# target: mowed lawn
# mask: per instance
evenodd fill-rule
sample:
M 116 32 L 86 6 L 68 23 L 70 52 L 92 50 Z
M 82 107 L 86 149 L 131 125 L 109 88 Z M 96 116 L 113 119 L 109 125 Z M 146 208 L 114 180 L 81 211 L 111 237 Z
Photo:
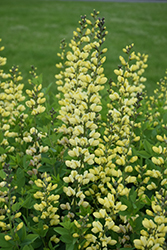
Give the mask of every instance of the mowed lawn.
M 156 83 L 164 74 L 167 67 L 167 3 L 137 3 L 95 2 L 44 0 L 0 0 L 0 38 L 2 38 L 1 45 L 5 45 L 5 49 L 0 55 L 7 57 L 7 65 L 3 68 L 7 69 L 14 65 L 19 65 L 24 78 L 24 82 L 27 86 L 28 73 L 31 65 L 37 66 L 39 74 L 43 73 L 43 84 L 46 86 L 55 81 L 54 75 L 58 72 L 55 66 L 59 59 L 57 56 L 60 42 L 64 37 L 68 43 L 72 37 L 72 33 L 79 25 L 80 16 L 86 14 L 89 19 L 90 13 L 95 9 L 100 11 L 100 17 L 105 17 L 107 30 L 109 31 L 107 36 L 105 45 L 108 49 L 105 65 L 105 73 L 107 77 L 115 79 L 113 71 L 119 64 L 119 55 L 123 55 L 122 48 L 132 43 L 135 43 L 135 50 L 140 52 L 149 54 L 148 67 L 145 74 L 148 80 L 146 88 L 152 93 Z M 53 90 L 56 94 L 56 87 L 53 83 Z

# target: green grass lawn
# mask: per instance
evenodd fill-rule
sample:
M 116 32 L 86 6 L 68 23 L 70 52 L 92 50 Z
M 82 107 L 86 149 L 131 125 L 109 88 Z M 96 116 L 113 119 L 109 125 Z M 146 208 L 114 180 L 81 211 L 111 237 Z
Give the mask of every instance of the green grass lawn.
M 147 86 L 151 94 L 156 82 L 164 75 L 167 64 L 167 3 L 130 3 L 98 2 L 67 1 L 47 0 L 0 0 L 0 36 L 2 39 L 1 45 L 5 45 L 5 49 L 1 55 L 8 57 L 8 62 L 6 68 L 10 68 L 13 65 L 19 65 L 25 79 L 25 84 L 27 84 L 28 72 L 32 64 L 38 68 L 38 72 L 43 74 L 44 86 L 46 86 L 51 82 L 55 82 L 54 76 L 57 72 L 55 65 L 58 61 L 57 52 L 59 52 L 59 46 L 61 39 L 66 38 L 67 43 L 72 37 L 72 31 L 76 29 L 81 15 L 85 14 L 89 17 L 93 9 L 100 10 L 100 17 L 105 17 L 107 29 L 109 33 L 106 39 L 106 47 L 108 47 L 107 58 L 105 65 L 105 73 L 108 78 L 114 78 L 113 71 L 119 63 L 118 57 L 122 52 L 123 47 L 134 42 L 136 51 L 149 54 L 148 67 L 145 75 L 148 79 Z

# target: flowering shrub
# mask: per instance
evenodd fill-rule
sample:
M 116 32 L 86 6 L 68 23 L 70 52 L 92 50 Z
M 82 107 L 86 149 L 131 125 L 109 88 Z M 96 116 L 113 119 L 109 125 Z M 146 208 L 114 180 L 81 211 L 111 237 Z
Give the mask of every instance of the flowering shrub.
M 123 49 L 125 56 L 120 56 L 120 66 L 114 70 L 115 80 L 108 80 L 104 73 L 105 54 L 108 50 L 104 46 L 107 33 L 105 25 L 105 19 L 98 17 L 99 13 L 94 10 L 91 21 L 85 16 L 81 16 L 80 26 L 73 33 L 73 37 L 68 46 L 63 39 L 60 48 L 60 63 L 56 65 L 59 71 L 55 76 L 59 94 L 53 97 L 59 100 L 50 104 L 49 97 L 50 85 L 46 88 L 42 88 L 42 77 L 36 74 L 36 69 L 32 66 L 30 83 L 30 88 L 25 91 L 22 77 L 19 68 L 15 66 L 7 73 L 0 70 L 0 212 L 0 246 L 2 250 L 13 249 L 31 250 L 35 249 L 86 250 L 128 249 L 155 250 L 167 250 L 167 147 L 167 112 L 167 76 L 160 80 L 154 92 L 155 96 L 148 96 L 144 84 L 147 80 L 143 75 L 147 65 L 147 55 L 133 52 L 133 43 Z M 103 84 L 108 84 L 108 97 L 106 107 L 102 107 L 102 91 L 107 89 Z M 6 58 L 0 57 L 0 67 L 6 63 Z M 108 111 L 104 119 L 101 114 L 102 108 Z

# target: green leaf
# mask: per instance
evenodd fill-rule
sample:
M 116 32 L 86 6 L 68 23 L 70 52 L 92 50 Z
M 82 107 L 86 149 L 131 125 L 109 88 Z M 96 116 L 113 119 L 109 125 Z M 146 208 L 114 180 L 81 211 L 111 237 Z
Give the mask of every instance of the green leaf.
M 3 147 L 0 147 L 0 155 L 5 153 L 5 151 Z
M 32 245 L 33 249 L 38 249 L 38 248 L 41 249 L 43 249 L 41 247 L 43 244 L 41 240 L 41 238 L 37 238 L 31 245 Z M 39 248 L 39 247 L 40 247 L 41 248 Z
M 29 245 L 25 245 L 22 250 L 33 250 L 34 249 L 31 245 L 27 246 Z
M 165 114 L 163 116 L 163 123 L 166 124 L 167 124 L 167 116 L 165 111 Z
M 28 155 L 24 155 L 22 161 L 23 168 L 26 170 L 28 168 L 29 164 L 28 158 L 32 157 Z
M 31 209 L 33 207 L 34 203 L 34 202 L 30 194 L 23 200 L 21 200 L 22 202 L 21 206 L 25 208 Z
M 16 184 L 19 190 L 22 188 L 20 187 L 24 187 L 25 183 L 25 178 L 24 171 L 20 168 L 18 168 L 16 173 L 17 179 L 17 180 Z
M 150 158 L 152 155 L 143 150 L 139 151 L 136 151 L 136 155 L 141 157 L 144 158 Z
M 69 234 L 69 230 L 65 228 L 61 227 L 57 227 L 53 229 L 55 230 L 55 231 L 61 235 L 68 234 Z
M 3 170 L 2 168 L 0 171 L 0 176 L 3 180 L 4 179 L 6 178 L 6 174 Z
M 49 90 L 53 84 L 53 82 L 51 82 L 47 87 L 43 88 L 43 92 L 46 96 L 47 94 L 49 91 Z
M 22 240 L 21 246 L 29 245 L 30 244 L 34 242 L 39 236 L 38 234 L 31 234 L 27 235 L 23 241 Z
M 75 245 L 73 244 L 66 244 L 66 250 L 74 250 Z
M 32 82 L 36 85 L 42 84 L 42 74 L 40 75 L 36 78 L 34 78 L 33 77 Z
M 91 207 L 90 206 L 86 207 L 86 208 L 81 205 L 80 208 L 80 212 L 76 214 L 78 215 L 87 216 L 85 215 L 91 214 Z
M 70 228 L 70 231 L 74 224 L 75 223 L 71 222 L 71 221 L 67 216 L 65 218 L 64 216 L 63 222 L 59 224 L 61 225 L 65 228 L 69 230 Z
M 150 153 L 150 158 L 154 153 L 152 149 L 153 145 L 145 139 L 144 140 L 143 142 L 144 148 L 147 152 L 149 155 Z
M 60 238 L 61 241 L 67 244 L 73 244 L 73 239 L 75 238 L 71 237 L 73 236 L 69 234 L 69 233 L 67 234 L 63 234 Z
M 0 131 L 0 144 L 3 140 L 3 133 L 4 132 Z
M 21 242 L 26 238 L 26 227 L 24 223 L 23 226 L 17 233 Z
M 12 246 L 11 241 L 6 241 L 4 237 L 6 235 L 2 233 L 0 235 L 0 249 L 3 248 L 9 249 L 13 249 L 13 244 Z
M 142 223 L 143 217 L 140 216 L 134 220 L 133 223 L 133 229 L 134 231 L 138 231 L 138 232 L 143 228 Z
M 121 199 L 120 199 L 122 204 L 124 204 L 128 206 L 129 207 L 133 206 L 132 205 L 131 202 L 126 198 L 128 197 L 121 197 Z
M 15 212 L 19 210 L 21 206 L 18 202 L 17 202 L 13 204 L 12 207 L 12 211 Z
M 131 204 L 135 203 L 137 195 L 137 193 L 134 188 L 135 187 L 132 187 L 129 194 L 129 200 L 133 203 Z

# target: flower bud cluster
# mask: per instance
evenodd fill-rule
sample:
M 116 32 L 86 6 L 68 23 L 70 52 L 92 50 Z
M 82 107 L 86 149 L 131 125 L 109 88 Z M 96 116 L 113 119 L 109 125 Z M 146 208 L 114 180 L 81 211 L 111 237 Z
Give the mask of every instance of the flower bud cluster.
M 59 215 L 57 214 L 56 213 L 58 209 L 59 195 L 55 194 L 57 186 L 57 184 L 52 184 L 52 179 L 45 171 L 45 173 L 41 175 L 41 179 L 38 179 L 34 181 L 34 182 L 36 186 L 39 190 L 34 194 L 34 198 L 40 200 L 40 202 L 35 204 L 34 207 L 38 215 L 33 217 L 34 222 L 38 223 L 41 220 L 43 220 L 45 224 L 43 225 L 43 229 L 46 230 L 51 226 L 54 226 L 58 224 L 59 222 Z
M 23 92 L 23 90 L 24 84 L 19 83 L 22 79 L 21 72 L 18 72 L 18 67 L 12 67 L 11 71 L 10 69 L 10 74 L 8 74 L 8 79 L 0 83 L 1 92 L 0 95 L 0 109 L 1 121 L 1 126 L 3 126 L 2 124 L 6 124 L 7 122 L 12 125 L 15 125 L 16 120 L 25 109 L 25 106 L 20 102 L 24 101 L 25 97 L 22 92 Z
M 167 206 L 167 201 L 166 196 L 167 198 L 167 193 L 165 189 L 161 189 L 160 192 L 156 192 L 154 199 L 151 203 L 152 211 L 148 209 L 146 211 L 147 215 L 152 218 L 145 218 L 142 222 L 144 229 L 141 230 L 140 233 L 141 234 L 140 239 L 136 239 L 134 240 L 134 244 L 137 249 L 142 249 L 142 250 L 146 249 L 161 250 L 165 249 L 165 239 L 167 231 L 167 220 L 166 216 Z
M 12 171 L 13 172 L 9 164 L 4 164 L 3 168 L 3 172 L 4 178 L 1 179 L 3 179 L 0 183 L 0 200 L 1 206 L 0 213 L 1 211 L 0 220 L 0 224 L 1 232 L 5 232 L 6 233 L 5 238 L 7 241 L 15 238 L 16 235 L 19 230 L 23 227 L 23 223 L 20 219 L 22 213 L 13 207 L 17 207 L 17 199 L 14 193 L 18 186 L 14 186 L 14 179 Z
M 126 205 L 122 205 L 121 202 L 117 202 L 113 194 L 109 193 L 108 194 L 104 199 L 99 197 L 98 202 L 102 205 L 102 209 L 101 209 L 97 212 L 92 213 L 97 220 L 92 223 L 92 227 L 93 226 L 91 230 L 96 236 L 98 233 L 98 237 L 95 243 L 94 247 L 97 247 L 98 244 L 99 249 L 107 249 L 108 244 L 109 245 L 115 245 L 117 242 L 117 240 L 111 238 L 111 231 L 113 231 L 117 233 L 119 233 L 120 229 L 115 223 L 114 219 L 116 214 L 120 211 L 122 211 L 126 210 L 127 206 Z
M 26 150 L 26 154 L 31 156 L 32 158 L 30 161 L 29 165 L 36 168 L 37 170 L 42 165 L 41 162 L 41 155 L 42 153 L 46 153 L 49 149 L 49 147 L 47 146 L 43 146 L 42 143 L 42 138 L 47 136 L 47 134 L 43 134 L 40 132 L 34 127 L 33 126 L 30 130 L 30 132 L 25 132 L 23 135 L 23 141 L 27 144 L 29 145 Z
M 22 73 L 18 72 L 18 67 L 12 67 L 9 74 L 5 77 L 1 74 L 2 80 L 0 83 L 0 129 L 3 133 L 3 139 L 0 144 L 2 147 L 6 149 L 6 153 L 2 154 L 0 157 L 0 162 L 4 163 L 8 153 L 15 151 L 15 148 L 11 145 L 10 141 L 11 141 L 19 136 L 19 132 L 14 132 L 13 128 L 17 125 L 17 121 L 21 116 L 23 121 L 28 117 L 25 113 L 24 115 L 25 106 L 21 103 L 23 102 L 25 98 L 23 94 L 23 90 L 24 84 L 19 83 L 22 79 L 21 74 Z
M 27 89 L 26 92 L 30 99 L 27 101 L 26 102 L 26 106 L 30 108 L 32 110 L 30 114 L 35 116 L 39 114 L 44 112 L 46 108 L 42 105 L 45 103 L 46 99 L 44 96 L 44 94 L 41 90 L 42 88 L 41 77 L 38 77 L 35 72 L 36 69 L 32 66 L 32 69 L 31 74 L 32 74 L 34 78 L 31 80 L 29 80 L 29 84 L 33 86 L 33 89 L 31 90 Z

